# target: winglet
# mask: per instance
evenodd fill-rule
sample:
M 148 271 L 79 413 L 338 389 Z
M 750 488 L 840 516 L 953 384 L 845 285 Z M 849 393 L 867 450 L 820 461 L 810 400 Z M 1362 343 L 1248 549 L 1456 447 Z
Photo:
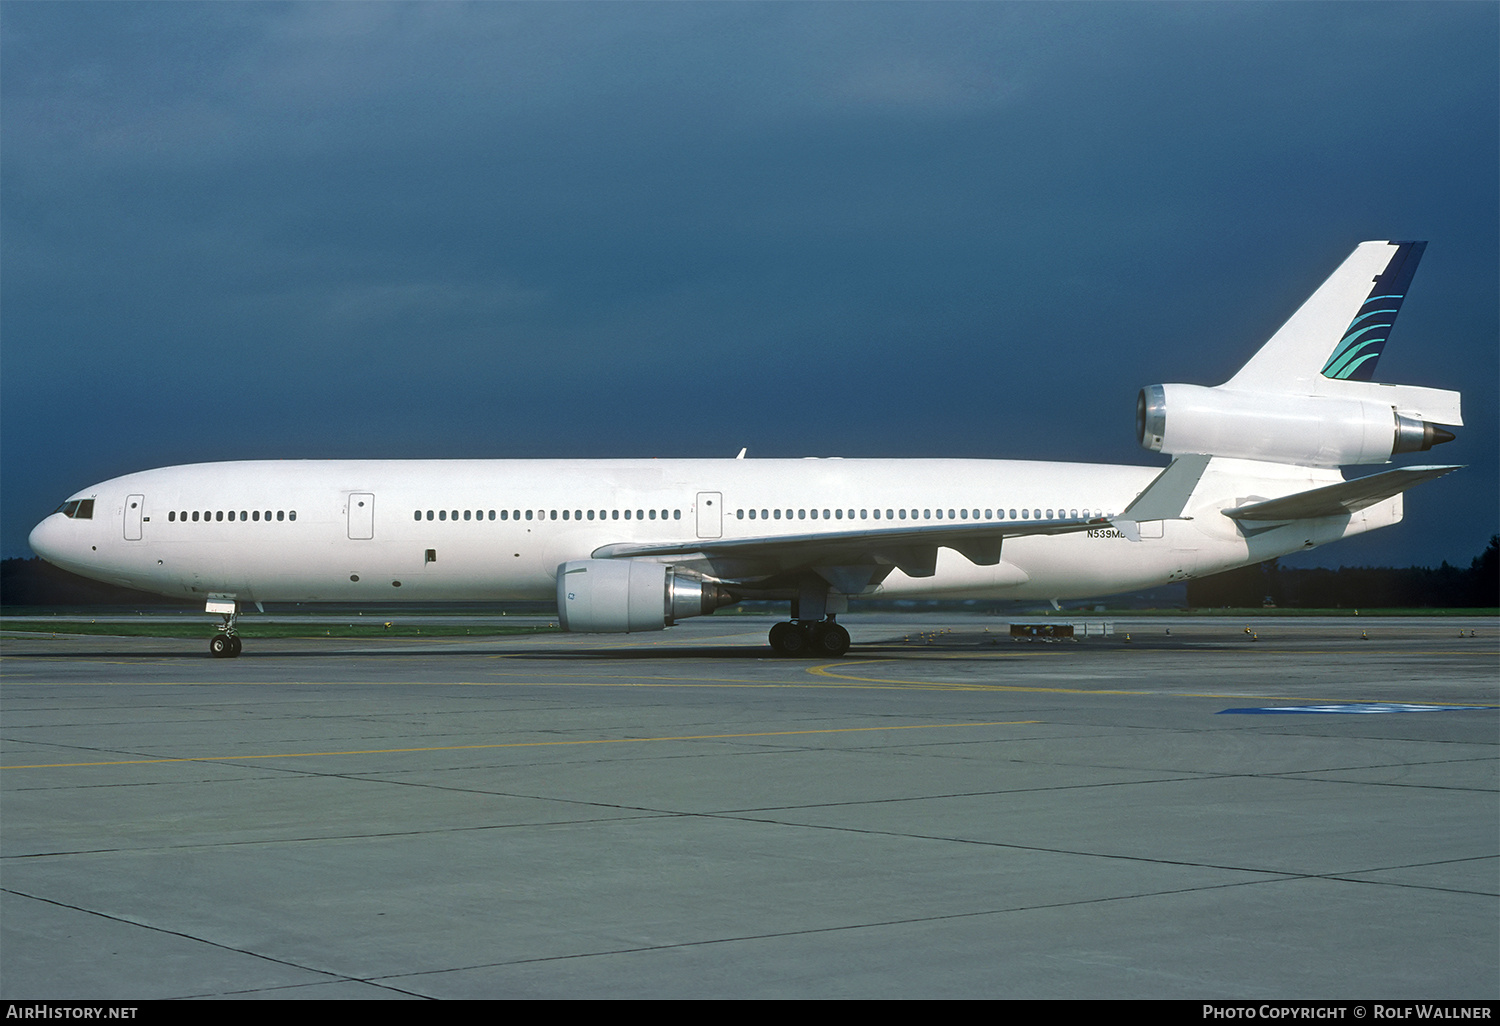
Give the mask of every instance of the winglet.
M 1200 454 L 1186 454 L 1178 457 L 1151 482 L 1122 513 L 1112 519 L 1113 525 L 1132 541 L 1140 540 L 1139 525 L 1141 521 L 1179 519 L 1198 484 L 1212 457 Z

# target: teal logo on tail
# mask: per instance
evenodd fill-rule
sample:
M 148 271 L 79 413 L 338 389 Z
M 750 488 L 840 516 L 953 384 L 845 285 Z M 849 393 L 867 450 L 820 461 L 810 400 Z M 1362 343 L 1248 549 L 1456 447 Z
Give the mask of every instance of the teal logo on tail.
M 1426 242 L 1401 242 L 1384 272 L 1375 278 L 1371 292 L 1350 324 L 1322 370 L 1324 376 L 1330 379 L 1372 381 L 1374 371 L 1425 247 Z

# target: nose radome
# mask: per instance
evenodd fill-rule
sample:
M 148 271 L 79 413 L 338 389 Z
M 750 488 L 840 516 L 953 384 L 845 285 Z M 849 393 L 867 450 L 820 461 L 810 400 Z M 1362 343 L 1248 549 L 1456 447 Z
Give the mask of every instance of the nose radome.
M 62 543 L 65 518 L 58 514 L 52 514 L 35 526 L 29 536 L 29 546 L 35 554 L 50 563 L 56 564 L 65 557 L 65 549 Z

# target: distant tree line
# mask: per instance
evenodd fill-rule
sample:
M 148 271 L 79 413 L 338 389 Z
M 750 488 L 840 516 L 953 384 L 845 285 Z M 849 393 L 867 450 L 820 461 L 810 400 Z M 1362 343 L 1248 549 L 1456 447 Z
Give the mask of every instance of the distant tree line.
M 1440 567 L 1307 569 L 1280 568 L 1277 559 L 1187 583 L 1187 605 L 1200 608 L 1273 606 L 1299 608 L 1411 608 L 1500 607 L 1500 538 L 1497 534 L 1465 570 L 1443 563 Z M 63 606 L 100 605 L 201 607 L 201 603 L 185 598 L 168 598 L 80 578 L 35 558 L 0 561 L 0 606 Z
M 1344 567 L 1336 570 L 1285 568 L 1273 560 L 1189 582 L 1187 593 L 1190 608 L 1275 606 L 1297 608 L 1419 608 L 1500 607 L 1500 535 L 1493 536 L 1484 552 L 1465 570 L 1445 563 L 1436 568 Z
M 15 558 L 0 561 L 0 607 L 25 606 L 79 606 L 94 605 L 202 608 L 201 600 L 195 603 L 185 597 L 181 599 L 169 598 L 82 578 L 34 557 L 29 559 Z

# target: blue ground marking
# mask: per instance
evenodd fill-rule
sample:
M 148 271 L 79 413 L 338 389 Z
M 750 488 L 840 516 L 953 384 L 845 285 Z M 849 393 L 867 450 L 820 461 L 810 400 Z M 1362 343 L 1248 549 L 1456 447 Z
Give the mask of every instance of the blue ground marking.
M 1483 706 L 1429 705 L 1398 703 L 1341 703 L 1299 706 L 1247 708 L 1234 708 L 1221 710 L 1219 714 L 1366 714 L 1461 711 L 1495 709 L 1495 706 Z

